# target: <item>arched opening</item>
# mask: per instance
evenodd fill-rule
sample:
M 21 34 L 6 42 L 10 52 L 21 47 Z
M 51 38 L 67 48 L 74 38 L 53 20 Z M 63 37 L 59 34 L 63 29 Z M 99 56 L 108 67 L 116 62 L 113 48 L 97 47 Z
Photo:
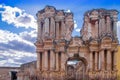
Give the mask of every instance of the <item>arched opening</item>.
M 66 76 L 67 80 L 82 80 L 86 79 L 85 74 L 86 76 L 86 69 L 87 63 L 85 58 L 79 56 L 79 54 L 74 54 L 74 56 L 69 58 L 68 59 L 66 62 Z

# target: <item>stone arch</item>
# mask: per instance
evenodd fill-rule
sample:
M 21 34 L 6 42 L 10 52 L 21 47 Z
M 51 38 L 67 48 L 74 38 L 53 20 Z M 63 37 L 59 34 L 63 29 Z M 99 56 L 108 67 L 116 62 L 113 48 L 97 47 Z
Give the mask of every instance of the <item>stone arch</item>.
M 66 60 L 65 64 L 67 64 L 67 61 L 72 60 L 81 60 L 85 65 L 87 69 L 88 64 L 87 60 L 83 57 L 79 56 L 79 54 L 75 54 L 71 57 L 68 57 Z
M 80 57 L 79 54 L 74 54 L 72 57 L 68 57 L 68 59 L 66 60 L 66 64 L 65 65 L 66 67 L 65 67 L 66 68 L 65 71 L 66 71 L 66 75 L 68 79 L 67 80 L 71 80 L 72 79 L 72 80 L 82 80 L 82 79 L 85 79 L 86 73 L 87 72 L 87 65 L 88 65 L 88 63 L 87 60 L 84 57 Z M 68 64 L 68 61 L 73 61 L 73 64 L 72 63 L 71 64 Z M 71 64 L 72 64 L 72 65 Z M 70 69 L 70 70 L 69 69 Z M 71 76 L 70 75 L 71 75 Z M 70 77 L 69 76 L 70 76 Z M 77 77 L 76 76 L 77 76 Z

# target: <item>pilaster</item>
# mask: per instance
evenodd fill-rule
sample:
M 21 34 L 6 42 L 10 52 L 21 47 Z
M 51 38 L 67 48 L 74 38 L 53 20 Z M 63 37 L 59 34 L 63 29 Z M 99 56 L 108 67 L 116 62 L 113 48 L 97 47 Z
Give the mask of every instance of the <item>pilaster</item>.
M 38 51 L 37 56 L 37 69 L 39 72 L 40 68 L 40 53 Z
M 38 21 L 37 23 L 38 25 L 38 31 L 37 36 L 38 42 L 40 40 L 41 36 L 41 22 Z
M 117 36 L 117 18 L 113 18 L 114 22 L 113 23 L 113 32 L 115 39 Z
M 47 17 L 45 20 L 45 27 L 44 25 L 45 29 L 45 36 L 47 32 L 49 35 L 49 25 L 50 27 L 49 23 L 49 19 Z
M 55 37 L 55 21 L 53 17 L 51 17 L 50 20 L 51 20 L 50 27 L 51 27 L 50 32 L 50 36 Z
M 92 71 L 93 67 L 93 63 L 92 65 L 93 61 L 93 55 L 91 51 L 90 54 L 90 71 Z
M 107 24 L 106 22 L 107 32 L 111 32 L 111 21 L 109 16 L 107 16 L 107 21 L 106 19 Z
M 48 70 L 48 52 L 49 51 L 45 50 L 44 55 L 44 69 L 45 71 Z
M 61 71 L 64 71 L 65 69 L 65 53 L 63 51 L 61 54 Z
M 58 52 L 56 52 L 56 71 L 60 70 L 59 69 L 59 65 L 58 56 Z
M 59 39 L 59 22 L 56 22 L 56 39 Z
M 112 62 L 111 58 L 112 59 L 111 55 L 111 51 L 109 50 L 107 50 L 107 70 L 109 70 L 110 72 L 111 68 L 111 60 Z
M 51 71 L 55 70 L 55 54 L 52 49 L 51 51 L 50 49 L 50 69 Z
M 65 36 L 65 25 L 64 21 L 61 21 L 62 25 L 61 28 L 62 26 L 61 35 L 63 39 Z
M 101 23 L 101 26 L 100 26 L 102 30 L 101 31 L 101 32 L 105 32 L 106 28 L 105 30 L 106 26 L 105 28 L 105 21 L 104 17 L 102 17 L 100 25 Z M 99 29 L 100 29 L 100 28 L 99 27 Z
M 105 70 L 105 61 L 104 54 L 104 50 L 102 50 L 100 51 L 101 59 L 101 70 Z

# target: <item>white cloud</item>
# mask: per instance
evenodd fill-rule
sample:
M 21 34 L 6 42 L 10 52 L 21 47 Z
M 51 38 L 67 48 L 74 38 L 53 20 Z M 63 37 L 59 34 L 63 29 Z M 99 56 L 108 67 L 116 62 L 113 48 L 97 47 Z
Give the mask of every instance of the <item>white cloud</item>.
M 8 32 L 10 31 L 0 30 L 0 43 L 4 43 L 7 44 L 11 41 L 18 40 L 16 41 L 21 42 L 27 44 L 31 46 L 34 46 L 34 44 L 28 41 L 23 39 L 18 35 L 14 33 Z M 29 32 L 28 31 L 28 33 L 29 33 Z
M 21 51 L 10 49 L 5 50 L 7 49 L 3 50 L 0 50 L 0 56 L 2 56 L 0 59 L 0 66 L 13 66 L 11 67 L 19 66 L 24 63 L 30 62 L 31 61 L 36 60 L 36 56 L 37 58 L 35 51 L 34 53 L 25 51 Z M 21 45 L 21 47 L 22 47 L 22 46 Z
M 74 21 L 74 29 L 76 29 L 78 27 L 76 21 Z
M 2 8 L 2 5 L 0 5 L 0 8 Z
M 9 66 L 14 67 L 12 66 L 17 67 L 19 67 L 16 65 L 21 65 L 23 63 L 17 62 L 16 61 L 12 59 L 7 59 L 9 60 L 1 60 L 0 63 L 1 66 L 6 66 L 7 68 L 7 66 L 11 67 Z
M 64 12 L 70 13 L 72 11 L 69 9 Z
M 34 30 L 30 32 L 26 31 L 19 33 L 19 34 L 21 38 L 31 42 L 32 42 L 33 44 L 36 39 L 37 35 L 37 31 L 35 30 Z
M 73 65 L 77 64 L 78 61 L 68 61 L 67 64 L 69 65 Z
M 80 32 L 80 29 L 76 28 L 78 29 L 75 29 L 76 32 Z
M 27 57 L 34 57 L 35 58 L 36 57 L 36 53 L 27 52 L 23 51 L 20 51 L 9 49 L 8 50 L 4 51 L 6 50 L 0 51 L 0 55 L 11 57 L 12 57 L 16 58 L 16 56 L 18 60 L 18 58 Z M 4 54 L 3 55 L 3 53 L 4 53 Z
M 12 7 L 8 6 L 0 5 L 0 9 L 1 8 L 5 10 L 1 11 L 2 19 L 2 21 L 4 21 L 8 23 L 9 24 L 13 24 L 16 26 L 14 27 L 20 28 L 18 27 L 31 28 L 36 29 L 37 27 L 36 19 L 31 15 L 26 13 L 25 12 L 25 11 L 20 9 L 16 7 Z
M 120 40 L 120 21 L 118 21 L 117 24 L 117 35 L 119 42 Z
M 37 31 L 36 32 L 37 28 L 36 19 L 31 15 L 26 13 L 25 11 L 20 9 L 16 7 L 12 7 L 3 5 L 0 5 L 0 8 L 1 20 L 8 23 L 8 24 L 12 24 L 17 28 L 24 27 L 26 31 L 18 33 L 19 34 L 13 33 L 12 32 L 5 30 L 1 30 L 0 28 L 0 56 L 3 56 L 1 57 L 0 58 L 0 66 L 20 66 L 20 64 L 28 62 L 35 60 L 36 60 L 36 56 L 34 43 L 36 39 Z M 27 31 L 27 28 L 32 28 L 32 31 Z
M 12 66 L 20 66 L 21 63 L 29 62 L 35 60 L 36 60 L 36 58 L 35 47 L 33 43 L 35 42 L 36 36 L 36 30 L 35 30 L 28 32 L 26 31 L 19 34 L 16 34 L 9 31 L 4 30 L 0 30 L 0 56 L 3 56 L 1 57 L 0 58 L 0 66 L 9 66 L 7 65 Z M 14 61 L 10 61 L 11 57 Z M 31 40 L 26 39 L 26 38 L 30 38 Z

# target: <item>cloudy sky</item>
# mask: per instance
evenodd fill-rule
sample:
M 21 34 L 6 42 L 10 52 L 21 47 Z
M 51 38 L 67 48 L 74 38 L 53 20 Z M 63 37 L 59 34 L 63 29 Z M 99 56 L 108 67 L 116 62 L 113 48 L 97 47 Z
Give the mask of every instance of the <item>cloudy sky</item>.
M 32 61 L 36 60 L 36 56 L 34 43 L 36 40 L 36 33 L 37 29 L 36 20 L 36 12 L 42 9 L 47 5 L 55 6 L 58 9 L 63 9 L 66 11 L 70 11 L 74 13 L 74 24 L 75 22 L 74 28 L 75 26 L 72 36 L 80 35 L 79 31 L 82 25 L 83 21 L 83 16 L 85 11 L 98 8 L 114 9 L 118 9 L 116 10 L 120 11 L 120 1 L 118 0 L 96 0 L 0 0 L 0 66 L 18 66 L 21 64 Z M 118 37 L 120 41 L 120 13 L 118 16 L 117 28 L 118 32 Z

